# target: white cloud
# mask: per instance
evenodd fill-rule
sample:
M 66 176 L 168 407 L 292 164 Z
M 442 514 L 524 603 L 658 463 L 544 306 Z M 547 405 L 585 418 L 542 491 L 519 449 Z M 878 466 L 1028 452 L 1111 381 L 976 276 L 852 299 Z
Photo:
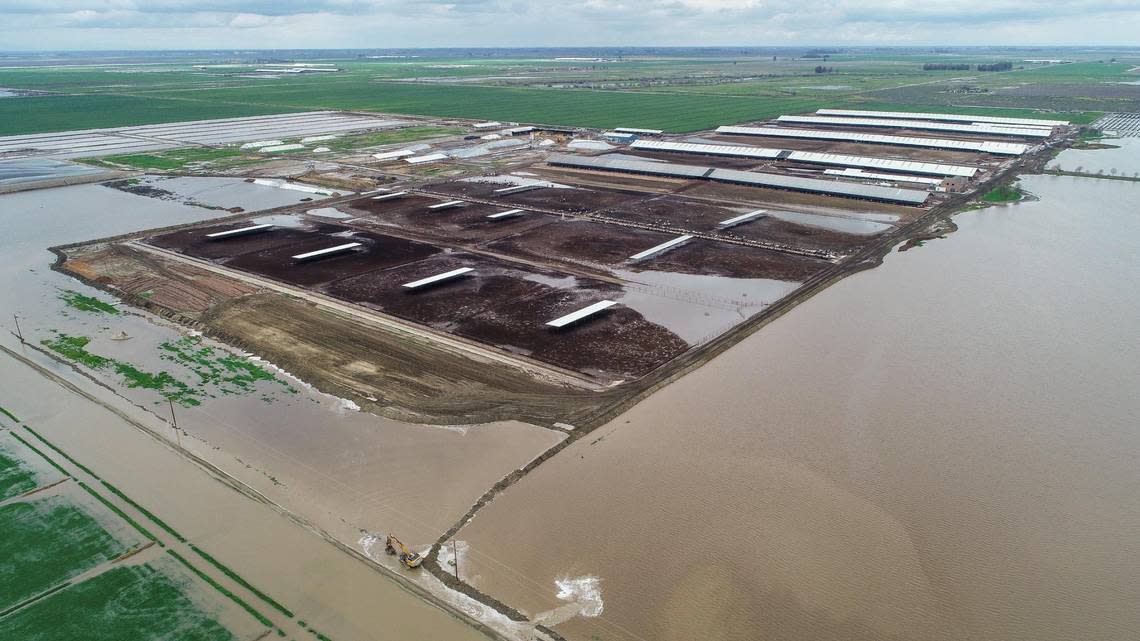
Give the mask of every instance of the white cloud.
M 0 0 L 0 49 L 36 48 L 330 47 L 647 45 L 930 44 L 1140 44 L 1140 3 L 1133 0 L 812 0 L 582 0 L 563 2 L 541 0 L 195 0 Z

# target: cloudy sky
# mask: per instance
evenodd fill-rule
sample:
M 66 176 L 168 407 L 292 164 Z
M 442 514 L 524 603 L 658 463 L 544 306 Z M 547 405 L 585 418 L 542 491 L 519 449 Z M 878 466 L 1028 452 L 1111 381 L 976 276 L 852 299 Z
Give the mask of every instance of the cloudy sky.
M 747 46 L 812 44 L 991 44 L 1140 45 L 1140 0 L 449 0 L 0 0 L 0 50 L 93 49 L 268 48 L 362 48 L 464 46 L 738 45 Z

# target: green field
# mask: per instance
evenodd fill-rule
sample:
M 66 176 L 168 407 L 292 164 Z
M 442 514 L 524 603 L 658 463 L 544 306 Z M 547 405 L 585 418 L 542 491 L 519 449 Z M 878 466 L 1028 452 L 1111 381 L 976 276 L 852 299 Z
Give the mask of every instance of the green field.
M 63 494 L 0 505 L 0 613 L 86 571 L 115 558 L 142 541 L 137 537 L 132 537 L 128 531 L 113 535 L 97 521 L 88 508 L 79 506 Z
M 559 61 L 554 59 L 464 56 L 387 60 L 333 60 L 342 71 L 332 74 L 286 74 L 279 78 L 247 77 L 253 67 L 194 67 L 190 61 L 152 66 L 8 68 L 0 70 L 0 86 L 54 94 L 0 101 L 0 135 L 332 109 L 592 127 L 637 126 L 684 132 L 827 107 L 888 105 L 920 110 L 967 111 L 981 109 L 1003 114 L 1061 115 L 1080 122 L 1090 122 L 1100 110 L 1140 110 L 1140 93 L 1125 83 L 1140 78 L 1132 69 L 1140 63 L 1135 53 L 1108 54 L 1070 50 L 1057 51 L 1001 49 L 933 53 L 928 51 L 839 50 L 829 57 L 749 54 L 638 56 L 602 61 Z M 1015 68 L 1001 72 L 923 70 L 923 63 L 990 63 L 1010 61 Z M 175 169 L 188 162 L 164 153 L 127 158 L 123 164 L 149 169 Z M 1023 61 L 1044 56 L 1075 60 L 1070 64 L 1040 65 Z M 830 72 L 815 73 L 816 66 L 825 66 Z
M 242 162 L 248 155 L 234 147 L 216 148 L 189 147 L 147 154 L 120 155 L 103 157 L 93 164 L 126 166 L 141 169 L 172 170 L 185 168 L 189 165 L 205 164 L 233 166 Z
M 35 471 L 12 451 L 8 450 L 5 442 L 0 440 L 0 501 L 23 494 L 34 489 L 40 485 L 37 481 L 37 475 Z
M 0 470 L 8 492 L 39 490 L 25 497 L 0 499 L 0 639 L 47 641 L 149 641 L 180 640 L 203 641 L 262 638 L 274 628 L 273 622 L 204 572 L 204 568 L 215 568 L 292 618 L 292 613 L 213 558 L 204 556 L 209 564 L 186 562 L 167 545 L 187 540 L 26 426 L 22 426 L 25 437 L 9 430 L 0 433 Z M 46 455 L 51 450 L 145 515 L 174 537 L 163 542 L 136 530 L 142 527 L 107 498 L 65 469 L 57 466 L 60 475 L 46 470 L 60 464 Z
M 200 608 L 185 592 L 196 589 L 185 579 L 177 578 L 176 570 L 163 563 L 153 562 L 145 565 L 117 567 L 81 583 L 66 588 L 0 619 L 0 639 L 28 641 L 138 641 L 164 639 L 182 641 L 226 641 L 234 638 L 233 634 Z

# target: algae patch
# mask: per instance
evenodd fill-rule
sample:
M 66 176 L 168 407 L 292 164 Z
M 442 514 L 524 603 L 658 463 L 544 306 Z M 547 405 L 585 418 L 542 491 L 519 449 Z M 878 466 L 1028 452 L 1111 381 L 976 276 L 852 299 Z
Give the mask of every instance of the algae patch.
M 117 315 L 121 313 L 117 307 L 93 297 L 82 294 L 73 290 L 62 290 L 59 295 L 59 299 L 69 306 L 77 310 L 94 313 Z
M 153 372 L 145 371 L 129 363 L 91 352 L 86 348 L 92 339 L 85 336 L 73 336 L 57 331 L 54 338 L 41 341 L 43 346 L 71 361 L 93 370 L 111 371 L 121 376 L 126 387 L 154 390 L 170 401 L 188 407 L 201 405 L 204 398 L 216 398 L 219 394 L 230 395 L 255 393 L 258 381 L 278 382 L 289 394 L 299 393 L 296 389 L 267 370 L 248 360 L 215 348 L 204 346 L 195 338 L 182 338 L 176 341 L 167 341 L 159 344 L 160 358 L 176 363 L 192 372 L 198 379 L 194 386 L 167 371 Z M 273 397 L 263 393 L 261 399 L 272 403 Z
M 90 337 L 72 336 L 62 333 L 57 333 L 55 338 L 42 340 L 42 345 L 68 359 L 94 370 L 113 371 L 122 377 L 127 388 L 143 388 L 157 391 L 164 397 L 185 407 L 201 405 L 200 397 L 207 396 L 202 390 L 193 388 L 165 371 L 154 373 L 141 370 L 131 364 L 95 354 L 85 348 L 91 341 Z
M 246 359 L 208 346 L 204 346 L 195 338 L 185 337 L 175 341 L 162 343 L 159 347 L 163 352 L 161 358 L 181 364 L 195 373 L 203 383 L 217 387 L 224 394 L 245 394 L 254 392 L 257 381 L 273 381 L 279 383 L 290 393 L 297 393 L 296 389 L 265 369 Z

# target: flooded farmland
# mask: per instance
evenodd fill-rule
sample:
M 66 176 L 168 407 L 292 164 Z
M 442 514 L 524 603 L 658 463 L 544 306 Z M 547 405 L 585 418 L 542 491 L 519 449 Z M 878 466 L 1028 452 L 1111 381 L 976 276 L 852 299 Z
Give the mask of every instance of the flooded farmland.
M 9 314 L 3 326 L 13 331 L 10 313 L 18 314 L 24 338 L 32 346 L 64 356 L 121 397 L 161 421 L 169 420 L 168 397 L 176 405 L 184 446 L 286 507 L 302 514 L 345 541 L 355 541 L 362 530 L 398 530 L 410 545 L 427 545 L 455 521 L 488 486 L 558 442 L 563 434 L 513 421 L 474 426 L 433 427 L 383 419 L 356 411 L 352 404 L 311 389 L 303 382 L 263 362 L 251 361 L 217 343 L 114 303 L 113 299 L 49 268 L 53 255 L 44 248 L 66 242 L 212 218 L 226 213 L 167 199 L 141 196 L 98 185 L 84 185 L 0 196 L 5 235 L 0 244 L 5 260 L 0 268 L 6 287 L 0 293 L 0 306 Z M 178 192 L 194 194 L 200 203 L 217 207 L 216 194 L 229 206 L 256 207 L 283 194 L 293 200 L 298 193 L 236 181 L 239 191 L 216 192 L 214 178 L 196 186 L 194 178 L 181 178 Z M 17 337 L 5 331 L 0 344 L 18 350 Z M 25 353 L 51 364 L 45 355 L 23 347 Z
M 466 547 L 465 580 L 532 615 L 577 601 L 583 614 L 553 627 L 571 639 L 845 639 L 998 639 L 1035 641 L 1086 638 L 1129 639 L 1140 626 L 1138 483 L 1140 350 L 1134 324 L 1140 313 L 1138 252 L 1140 183 L 1032 175 L 1021 182 L 1041 200 L 958 215 L 959 232 L 914 250 L 889 255 L 883 267 L 845 279 L 547 462 L 484 509 L 456 536 Z M 600 592 L 561 590 L 586 583 Z

